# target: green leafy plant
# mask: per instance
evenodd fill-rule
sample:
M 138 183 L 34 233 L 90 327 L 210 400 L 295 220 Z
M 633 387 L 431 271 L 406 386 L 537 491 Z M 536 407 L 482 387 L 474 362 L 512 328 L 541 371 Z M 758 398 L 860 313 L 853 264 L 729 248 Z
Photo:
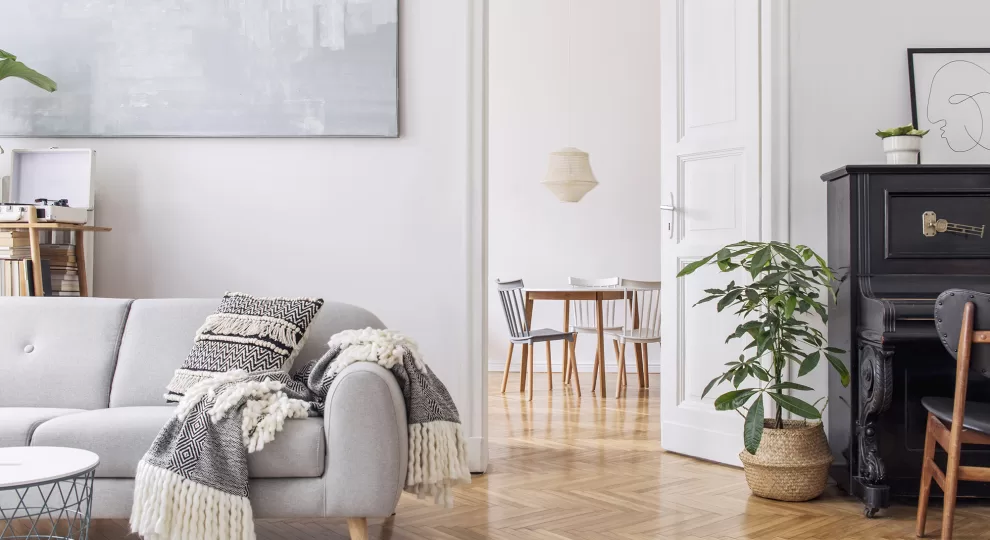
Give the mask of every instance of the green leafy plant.
M 896 136 L 913 136 L 924 137 L 930 130 L 922 130 L 916 129 L 913 125 L 909 124 L 908 125 L 876 131 L 876 135 L 882 139 L 884 138 Z
M 0 49 L 0 80 L 10 77 L 24 80 L 40 88 L 49 92 L 54 92 L 57 88 L 57 84 L 50 78 L 28 67 L 22 62 L 18 61 L 16 56 Z
M 717 312 L 732 308 L 745 320 L 726 338 L 726 343 L 743 337 L 749 340 L 738 360 L 726 362 L 727 370 L 709 382 L 703 393 L 703 397 L 721 382 L 730 382 L 734 389 L 724 393 L 715 400 L 715 409 L 725 411 L 734 410 L 744 417 L 744 441 L 746 449 L 753 455 L 758 448 L 764 431 L 764 396 L 769 396 L 777 405 L 773 428 L 784 428 L 782 413 L 783 409 L 805 419 L 820 419 L 825 405 L 818 409 L 819 400 L 813 404 L 786 392 L 814 390 L 809 386 L 784 380 L 787 365 L 792 362 L 799 366 L 798 377 L 808 375 L 823 358 L 837 371 L 844 386 L 849 383 L 849 371 L 838 356 L 846 351 L 827 346 L 825 336 L 811 323 L 816 317 L 824 323 L 828 319 L 827 307 L 820 300 L 822 291 L 835 297 L 834 274 L 823 258 L 806 246 L 774 242 L 744 242 L 727 245 L 715 253 L 684 267 L 677 277 L 689 275 L 705 265 L 716 265 L 721 272 L 747 271 L 752 280 L 750 284 L 737 284 L 734 279 L 723 289 L 705 289 L 708 295 L 694 305 L 717 300 Z M 748 380 L 754 385 L 740 388 Z

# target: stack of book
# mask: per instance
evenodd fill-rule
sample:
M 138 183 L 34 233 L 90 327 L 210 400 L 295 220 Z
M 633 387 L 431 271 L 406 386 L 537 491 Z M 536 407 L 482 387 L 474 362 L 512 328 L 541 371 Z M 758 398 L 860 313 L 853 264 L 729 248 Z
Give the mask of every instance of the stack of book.
M 43 231 L 40 238 L 41 242 L 41 253 L 42 259 L 48 261 L 51 269 L 52 289 L 52 296 L 80 296 L 78 268 L 73 239 L 73 233 L 69 231 Z
M 39 236 L 42 264 L 43 285 L 46 296 L 80 296 L 78 266 L 75 254 L 74 238 L 72 231 L 39 231 Z M 10 296 L 25 295 L 33 295 L 34 291 L 28 231 L 0 231 L 0 295 Z

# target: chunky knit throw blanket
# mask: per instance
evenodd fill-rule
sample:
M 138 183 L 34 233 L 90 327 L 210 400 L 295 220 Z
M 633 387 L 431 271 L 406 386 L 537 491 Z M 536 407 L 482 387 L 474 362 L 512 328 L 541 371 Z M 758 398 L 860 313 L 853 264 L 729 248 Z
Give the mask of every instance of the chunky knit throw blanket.
M 175 412 L 138 465 L 130 524 L 133 531 L 150 540 L 255 540 L 251 507 L 248 497 L 247 453 L 260 451 L 282 430 L 286 419 L 323 414 L 327 394 L 338 373 L 354 362 L 374 362 L 391 371 L 404 394 L 408 423 L 408 470 L 404 489 L 422 498 L 429 496 L 449 507 L 453 502 L 452 486 L 470 481 L 465 440 L 456 408 L 446 389 L 421 358 L 414 342 L 395 331 L 368 329 L 341 332 L 330 339 L 328 352 L 292 376 L 283 371 L 255 373 L 231 371 L 194 385 L 186 393 Z

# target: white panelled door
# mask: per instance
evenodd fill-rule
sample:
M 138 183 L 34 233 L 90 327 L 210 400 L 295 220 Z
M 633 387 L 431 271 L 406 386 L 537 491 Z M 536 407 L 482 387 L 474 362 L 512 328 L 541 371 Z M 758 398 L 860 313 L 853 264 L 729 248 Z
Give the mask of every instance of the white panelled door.
M 739 466 L 738 453 L 743 448 L 742 419 L 736 412 L 715 412 L 713 399 L 731 386 L 717 387 L 702 400 L 701 393 L 708 382 L 723 370 L 725 363 L 739 357 L 743 340 L 723 343 L 739 322 L 729 311 L 716 315 L 715 302 L 692 308 L 708 288 L 723 288 L 732 277 L 708 266 L 683 279 L 676 279 L 676 273 L 686 265 L 718 250 L 721 246 L 741 240 L 760 239 L 760 3 L 752 0 L 662 0 L 662 95 L 661 144 L 663 203 L 672 205 L 661 245 L 664 292 L 662 303 L 661 392 L 662 446 L 666 450 Z

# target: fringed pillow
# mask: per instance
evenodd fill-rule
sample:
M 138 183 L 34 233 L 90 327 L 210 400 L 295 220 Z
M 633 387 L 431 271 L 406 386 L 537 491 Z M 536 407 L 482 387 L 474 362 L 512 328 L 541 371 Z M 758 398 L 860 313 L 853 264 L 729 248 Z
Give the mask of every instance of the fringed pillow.
M 165 397 L 168 402 L 179 402 L 190 387 L 217 374 L 233 370 L 243 370 L 254 373 L 276 370 L 288 371 L 305 342 L 309 327 L 324 303 L 322 299 L 297 298 L 261 298 L 239 293 L 226 293 L 215 313 L 211 314 L 197 333 L 193 348 L 168 385 Z

